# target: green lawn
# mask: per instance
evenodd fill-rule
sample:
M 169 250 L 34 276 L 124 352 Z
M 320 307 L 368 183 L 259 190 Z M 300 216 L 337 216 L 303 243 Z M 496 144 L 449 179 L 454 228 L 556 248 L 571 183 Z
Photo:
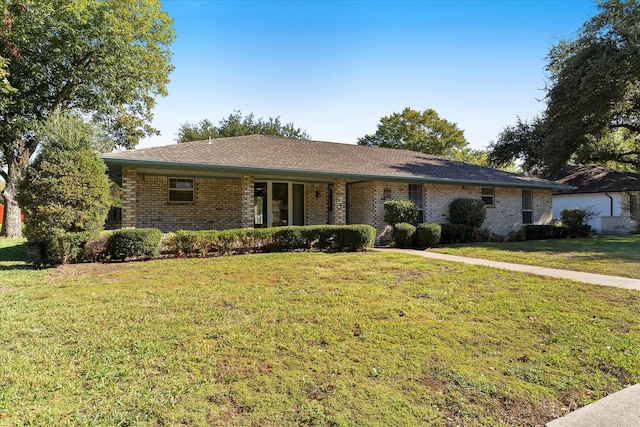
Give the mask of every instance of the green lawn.
M 455 255 L 472 257 L 540 266 L 635 278 L 640 279 L 640 235 L 628 236 L 599 236 L 583 239 L 568 239 L 532 241 L 501 243 L 486 243 L 457 245 L 432 248 L 431 251 Z
M 384 253 L 335 254 L 303 253 L 66 266 L 42 271 L 25 270 L 16 264 L 23 248 L 0 241 L 0 425 L 229 425 L 233 426 L 366 425 L 380 426 L 429 425 L 537 425 L 640 380 L 640 292 L 587 285 L 474 266 L 427 260 L 414 256 Z

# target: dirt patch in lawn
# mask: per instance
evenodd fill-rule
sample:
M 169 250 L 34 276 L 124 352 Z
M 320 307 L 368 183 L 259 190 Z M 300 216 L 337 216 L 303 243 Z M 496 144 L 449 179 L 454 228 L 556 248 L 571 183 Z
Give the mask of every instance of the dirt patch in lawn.
M 60 265 L 50 270 L 49 275 L 50 280 L 55 283 L 67 281 L 71 278 L 84 277 L 86 276 L 101 275 L 137 268 L 138 262 L 115 262 L 113 263 L 90 263 L 72 264 Z

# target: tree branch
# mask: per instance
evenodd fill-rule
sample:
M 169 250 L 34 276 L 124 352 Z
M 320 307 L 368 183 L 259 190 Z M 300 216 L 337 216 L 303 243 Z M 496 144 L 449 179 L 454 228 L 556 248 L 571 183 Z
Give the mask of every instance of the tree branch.
M 624 128 L 630 130 L 637 133 L 640 133 L 640 127 L 638 126 L 633 125 L 629 123 L 613 123 L 609 125 L 609 129 Z

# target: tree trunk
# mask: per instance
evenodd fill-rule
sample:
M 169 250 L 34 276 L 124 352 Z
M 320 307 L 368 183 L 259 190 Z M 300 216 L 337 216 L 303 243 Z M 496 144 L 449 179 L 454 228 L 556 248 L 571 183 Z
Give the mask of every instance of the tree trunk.
M 21 212 L 16 199 L 17 193 L 17 186 L 22 177 L 22 167 L 12 162 L 9 164 L 8 171 L 8 178 L 5 189 L 2 193 L 4 200 L 5 210 L 0 235 L 10 238 L 22 238 L 21 219 Z

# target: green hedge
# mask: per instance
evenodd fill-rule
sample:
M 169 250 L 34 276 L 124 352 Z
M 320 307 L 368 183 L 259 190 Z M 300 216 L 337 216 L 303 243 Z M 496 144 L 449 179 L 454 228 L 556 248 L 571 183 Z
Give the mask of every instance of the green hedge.
M 393 234 L 394 238 L 394 243 L 396 247 L 403 248 L 408 248 L 413 247 L 415 238 L 416 231 L 416 227 L 411 224 L 407 223 L 399 223 L 394 226 Z
M 432 223 L 422 223 L 417 226 L 416 231 L 416 245 L 421 248 L 427 248 L 432 247 L 440 243 L 442 230 L 442 226 L 438 224 Z
M 109 237 L 106 244 L 106 256 L 112 260 L 124 260 L 128 258 L 150 258 L 157 257 L 160 252 L 160 244 L 162 237 L 162 232 L 158 229 L 149 228 L 145 229 L 123 229 L 114 231 Z
M 486 208 L 482 200 L 478 199 L 463 198 L 459 198 L 452 201 L 449 206 L 449 220 L 451 224 L 462 224 L 476 229 L 481 227 L 486 218 Z
M 56 235 L 52 234 L 36 242 L 39 248 L 39 258 L 32 260 L 37 266 L 79 262 L 85 260 L 84 248 L 88 241 L 92 241 L 93 234 L 85 232 L 74 233 L 72 232 L 67 232 Z
M 474 227 L 469 226 L 462 224 L 441 224 L 441 236 L 440 243 L 446 244 L 461 243 L 465 243 L 472 242 L 473 240 L 475 230 Z
M 178 230 L 175 234 L 174 249 L 177 255 L 184 256 L 192 256 L 196 255 L 201 256 L 206 256 L 212 252 L 218 241 L 218 232 L 214 230 L 195 231 L 185 230 Z
M 582 237 L 589 237 L 591 230 L 591 225 L 567 226 L 543 225 L 526 225 L 524 229 L 525 240 L 539 240 L 558 239 Z
M 328 225 L 316 226 L 291 226 L 255 229 L 231 229 L 218 232 L 213 230 L 197 231 L 179 230 L 175 234 L 172 251 L 179 256 L 204 256 L 214 253 L 222 255 L 264 252 L 279 252 L 309 250 L 336 252 L 341 251 L 360 251 L 372 246 L 375 239 L 375 229 L 367 225 L 348 225 L 344 226 Z
M 418 208 L 414 202 L 406 200 L 388 200 L 384 202 L 384 219 L 388 224 L 393 225 L 401 223 L 411 223 L 415 221 L 418 215 Z

